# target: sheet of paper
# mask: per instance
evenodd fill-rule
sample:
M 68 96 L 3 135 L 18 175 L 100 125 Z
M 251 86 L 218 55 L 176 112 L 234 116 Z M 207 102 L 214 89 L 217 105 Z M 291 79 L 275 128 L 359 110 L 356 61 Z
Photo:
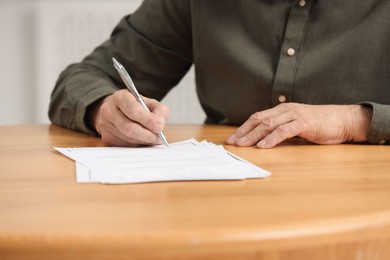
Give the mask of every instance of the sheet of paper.
M 76 161 L 75 165 L 76 169 L 76 181 L 79 183 L 97 183 L 99 182 L 95 177 L 93 173 L 88 167 L 81 163 Z
M 58 151 L 76 161 L 77 182 L 83 183 L 96 182 L 111 184 L 136 183 L 142 182 L 200 180 L 233 180 L 251 178 L 262 178 L 270 175 L 270 173 L 224 150 L 223 146 L 218 146 L 206 141 L 199 142 L 194 139 L 190 139 L 185 141 L 171 144 L 169 148 L 162 145 L 149 147 L 126 148 L 114 147 L 70 148 L 54 148 Z

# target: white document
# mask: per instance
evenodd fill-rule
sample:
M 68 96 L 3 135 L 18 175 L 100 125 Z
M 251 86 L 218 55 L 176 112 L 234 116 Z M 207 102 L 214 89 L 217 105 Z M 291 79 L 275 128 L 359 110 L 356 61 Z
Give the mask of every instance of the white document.
M 90 183 L 97 182 L 109 184 L 139 183 L 144 182 L 199 180 L 234 180 L 250 178 L 262 178 L 270 175 L 270 172 L 264 170 L 252 164 L 225 150 L 223 146 L 219 146 L 205 141 L 199 142 L 194 139 L 184 141 L 170 144 L 169 149 L 163 145 L 133 148 L 111 147 L 73 148 L 54 148 L 58 151 L 76 161 L 76 178 L 78 183 Z
M 99 182 L 96 178 L 93 173 L 88 167 L 81 163 L 76 161 L 75 163 L 76 171 L 76 181 L 79 183 L 99 183 Z

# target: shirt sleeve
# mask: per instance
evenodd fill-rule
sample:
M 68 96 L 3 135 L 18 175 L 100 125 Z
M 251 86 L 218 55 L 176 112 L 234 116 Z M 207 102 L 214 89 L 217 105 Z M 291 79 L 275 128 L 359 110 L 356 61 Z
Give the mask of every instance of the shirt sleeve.
M 120 89 L 125 87 L 120 77 L 112 64 L 112 57 L 116 58 L 128 71 L 141 94 L 153 98 L 161 100 L 171 88 L 177 84 L 189 69 L 193 61 L 189 1 L 151 0 L 146 0 L 134 14 L 124 17 L 115 28 L 109 39 L 99 46 L 79 63 L 71 65 L 62 72 L 52 92 L 49 110 L 49 117 L 53 123 L 75 130 L 91 134 L 96 134 L 95 129 L 90 129 L 86 123 L 88 119 L 87 111 L 89 106 L 100 99 Z
M 373 111 L 371 124 L 370 125 L 368 136 L 368 142 L 374 144 L 390 144 L 390 105 L 385 105 L 372 102 L 363 102 L 360 104 L 371 107 Z

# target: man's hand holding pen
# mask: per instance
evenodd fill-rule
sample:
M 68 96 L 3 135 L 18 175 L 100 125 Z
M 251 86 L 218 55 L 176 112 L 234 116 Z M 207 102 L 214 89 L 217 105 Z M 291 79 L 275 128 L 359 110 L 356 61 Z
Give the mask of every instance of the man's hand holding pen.
M 150 111 L 145 110 L 132 94 L 128 90 L 124 89 L 116 92 L 104 98 L 101 102 L 97 104 L 92 112 L 92 123 L 95 127 L 96 131 L 100 134 L 104 143 L 111 146 L 131 146 L 146 145 L 163 144 L 157 133 L 161 133 L 169 116 L 169 110 L 167 106 L 153 99 L 142 97 Z

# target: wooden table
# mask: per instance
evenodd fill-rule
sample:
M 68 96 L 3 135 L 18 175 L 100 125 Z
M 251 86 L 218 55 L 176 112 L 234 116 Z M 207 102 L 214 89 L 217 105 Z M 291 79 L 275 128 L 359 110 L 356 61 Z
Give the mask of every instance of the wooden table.
M 296 139 L 284 143 L 273 149 L 241 148 L 230 146 L 224 148 L 274 173 L 269 178 L 240 181 L 209 181 L 175 182 L 121 185 L 76 184 L 74 162 L 54 151 L 53 146 L 67 147 L 96 146 L 103 145 L 99 139 L 51 125 L 24 125 L 20 126 L 0 126 L 0 259 L 226 259 L 357 259 L 390 259 L 390 146 L 358 145 L 312 145 Z M 231 127 L 188 125 L 170 125 L 164 131 L 171 142 L 195 137 L 199 140 L 206 138 L 215 143 L 222 143 L 235 129 Z

